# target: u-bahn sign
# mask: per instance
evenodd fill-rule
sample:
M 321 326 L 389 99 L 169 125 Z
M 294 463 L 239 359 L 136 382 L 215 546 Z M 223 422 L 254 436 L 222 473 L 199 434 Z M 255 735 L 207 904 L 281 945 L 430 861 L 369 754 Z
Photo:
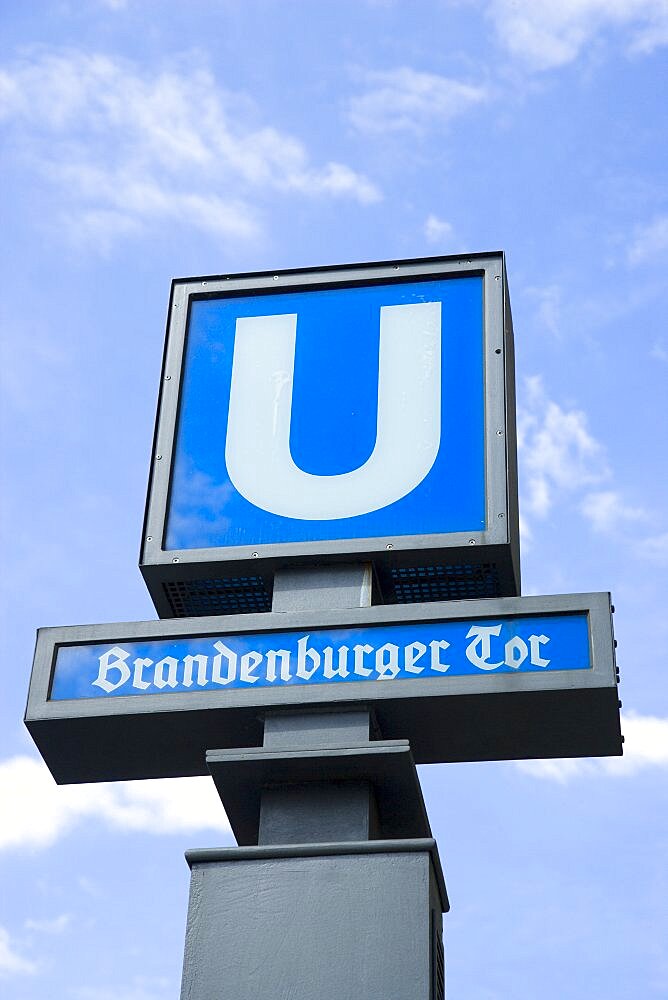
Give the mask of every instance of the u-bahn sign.
M 385 739 L 408 738 L 416 762 L 621 754 L 616 674 L 609 594 L 591 594 L 440 603 L 291 614 L 269 614 L 43 629 L 39 632 L 26 718 L 28 728 L 58 783 L 206 773 L 205 754 L 210 749 L 261 745 L 263 716 L 273 708 L 360 705 L 372 706 Z
M 502 253 L 175 281 L 173 285 L 141 559 L 142 572 L 161 617 L 270 610 L 272 573 L 279 565 L 342 559 L 373 562 L 380 603 L 518 595 L 519 572 L 512 328 Z

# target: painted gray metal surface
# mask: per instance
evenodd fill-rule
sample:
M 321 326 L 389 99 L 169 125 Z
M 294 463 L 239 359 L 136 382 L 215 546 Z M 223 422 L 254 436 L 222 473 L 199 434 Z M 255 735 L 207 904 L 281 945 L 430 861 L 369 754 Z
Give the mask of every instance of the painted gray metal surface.
M 191 869 L 197 864 L 243 860 L 264 860 L 274 858 L 291 858 L 327 856 L 332 857 L 351 854 L 368 854 L 428 852 L 434 872 L 439 902 L 442 912 L 449 912 L 450 905 L 437 846 L 435 839 L 431 838 L 407 838 L 399 840 L 381 840 L 362 842 L 355 844 L 337 842 L 312 844 L 259 846 L 190 849 L 185 852 L 185 858 Z
M 370 710 L 362 708 L 353 711 L 341 709 L 326 712 L 309 710 L 269 713 L 265 719 L 263 747 L 207 751 L 206 762 L 239 845 L 432 837 L 417 771 L 409 745 L 405 740 L 385 741 L 369 737 L 378 732 Z
M 382 837 L 431 836 L 417 773 L 407 742 L 398 740 L 391 744 L 369 741 L 372 734 L 377 736 L 377 727 L 368 708 L 356 710 L 271 712 L 265 716 L 263 747 L 245 750 L 209 750 L 205 758 L 239 844 L 272 844 L 377 839 Z
M 264 718 L 263 745 L 266 750 L 273 751 L 284 749 L 295 751 L 301 749 L 306 750 L 318 747 L 343 748 L 364 742 L 369 742 L 374 728 L 374 720 L 367 708 L 339 709 L 335 711 L 323 712 L 317 709 L 308 711 L 298 710 L 267 712 Z
M 342 1000 L 435 1000 L 433 985 L 435 937 L 441 933 L 441 913 L 448 908 L 444 887 L 434 864 L 435 846 L 433 840 L 319 845 L 187 853 L 192 874 L 181 1000 Z
M 409 739 L 416 762 L 507 759 L 621 754 L 621 740 L 609 594 L 590 594 L 338 610 L 46 629 L 39 632 L 25 722 L 56 780 L 60 783 L 205 773 L 205 750 L 259 746 L 262 741 L 262 716 L 276 709 L 373 706 L 383 739 Z M 214 635 L 281 629 L 313 629 L 329 625 L 362 626 L 367 624 L 447 620 L 582 611 L 589 615 L 592 669 L 546 673 L 420 678 L 420 682 L 399 680 L 383 683 L 354 682 L 345 684 L 198 692 L 50 702 L 49 693 L 56 650 L 59 644 L 113 642 L 142 637 Z
M 376 799 L 371 782 L 336 779 L 274 785 L 261 790 L 262 801 L 257 832 L 253 831 L 247 840 L 234 833 L 239 844 L 259 844 L 324 843 L 333 841 L 349 842 L 378 838 L 378 825 Z M 229 796 L 223 800 L 229 804 Z
M 430 837 L 431 833 L 414 761 L 407 741 L 373 741 L 343 748 L 326 747 L 270 750 L 265 747 L 226 751 L 207 751 L 206 761 L 224 805 L 238 844 L 271 843 L 363 839 L 352 832 L 366 827 L 366 838 Z M 290 794 L 290 801 L 281 803 L 273 796 L 271 802 L 272 824 L 278 824 L 285 836 L 280 840 L 266 828 L 267 788 L 285 791 L 289 786 L 299 790 Z M 356 785 L 355 802 L 346 803 L 346 786 Z M 376 807 L 371 807 L 369 797 L 361 799 L 363 783 L 370 791 Z M 325 791 L 325 781 L 330 783 L 331 809 L 321 791 Z M 351 831 L 347 837 L 342 833 L 343 826 Z
M 372 603 L 373 573 L 371 563 L 355 565 L 345 564 L 324 567 L 308 567 L 284 568 L 275 574 L 272 597 L 272 613 L 285 613 L 332 608 L 349 608 L 370 607 Z
M 398 261 L 177 280 L 173 282 L 146 510 L 140 557 L 141 570 L 160 617 L 171 617 L 178 613 L 166 594 L 165 585 L 243 577 L 262 577 L 264 590 L 270 594 L 274 573 L 286 565 L 341 562 L 352 558 L 372 563 L 382 602 L 392 601 L 392 571 L 416 567 L 493 565 L 498 573 L 498 596 L 520 594 L 520 582 L 513 340 L 504 255 L 492 253 Z M 171 457 L 174 453 L 189 303 L 192 298 L 338 287 L 457 275 L 483 275 L 484 287 L 485 478 L 487 495 L 486 530 L 444 534 L 383 537 L 198 549 L 175 550 L 163 548 L 170 484 Z
M 303 998 L 315 996 L 419 996 L 442 1000 L 442 912 L 448 905 L 437 852 L 431 835 L 415 766 L 407 742 L 369 741 L 375 728 L 369 708 L 328 710 L 298 709 L 266 715 L 263 748 L 208 751 L 206 760 L 239 843 L 262 845 L 249 851 L 191 852 L 188 857 L 193 869 L 182 997 L 211 996 L 224 982 L 223 995 Z M 344 586 L 333 596 L 326 586 L 304 594 L 301 581 L 286 573 L 285 591 L 290 608 L 304 603 L 322 607 L 338 599 L 344 607 L 351 599 Z M 267 927 L 278 920 L 290 927 L 279 948 L 269 951 L 259 972 L 255 956 Z M 396 954 L 408 957 L 409 966 L 402 962 L 403 984 L 396 979 Z M 302 941 L 294 919 L 306 931 L 307 942 Z M 410 922 L 410 930 L 399 933 L 402 921 Z M 347 581 L 360 577 L 351 566 Z M 235 938 L 231 939 L 226 925 L 234 925 Z

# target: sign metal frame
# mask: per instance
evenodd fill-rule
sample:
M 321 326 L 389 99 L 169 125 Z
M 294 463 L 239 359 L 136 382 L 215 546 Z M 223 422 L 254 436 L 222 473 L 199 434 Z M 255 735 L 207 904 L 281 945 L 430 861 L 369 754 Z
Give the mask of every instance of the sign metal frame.
M 206 774 L 206 749 L 261 745 L 265 714 L 280 709 L 323 710 L 363 705 L 374 710 L 384 739 L 409 739 L 416 762 L 543 758 L 573 756 L 618 755 L 622 753 L 613 634 L 609 593 L 434 603 L 328 611 L 266 614 L 39 629 L 25 722 L 58 783 Z M 297 685 L 275 688 L 214 690 L 51 701 L 49 695 L 58 646 L 123 641 L 310 630 L 331 626 L 351 627 L 573 613 L 588 614 L 591 669 L 437 677 L 371 683 L 363 681 L 340 684 Z
M 438 566 L 477 568 L 491 564 L 497 579 L 495 592 L 454 592 L 447 597 L 515 596 L 520 593 L 520 583 L 513 336 L 504 255 L 499 252 L 455 256 L 184 279 L 172 282 L 165 348 L 139 566 L 159 615 L 165 618 L 207 613 L 170 596 L 180 586 L 186 590 L 192 581 L 244 580 L 265 595 L 266 604 L 243 606 L 238 610 L 269 609 L 273 574 L 281 566 L 346 561 L 370 561 L 373 565 L 382 603 L 430 599 L 424 586 L 416 588 L 417 598 L 392 592 L 396 571 L 416 569 L 421 580 Z M 176 443 L 190 305 L 196 299 L 306 291 L 451 278 L 480 275 L 483 280 L 484 450 L 486 530 L 311 541 L 201 548 L 167 549 L 165 543 L 173 459 Z M 232 607 L 209 605 L 209 613 L 232 611 Z M 432 599 L 444 600 L 445 593 Z

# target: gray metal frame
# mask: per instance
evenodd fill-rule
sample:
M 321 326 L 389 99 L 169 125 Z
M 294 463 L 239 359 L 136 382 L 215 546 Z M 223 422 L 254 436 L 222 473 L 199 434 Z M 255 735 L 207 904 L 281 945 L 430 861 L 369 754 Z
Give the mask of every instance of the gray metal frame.
M 504 256 L 502 252 L 361 264 L 175 280 L 172 284 L 158 408 L 139 565 L 159 614 L 165 618 L 174 615 L 164 595 L 162 584 L 170 580 L 204 579 L 217 576 L 263 575 L 268 581 L 276 567 L 289 563 L 359 559 L 373 561 L 377 571 L 396 566 L 425 565 L 435 560 L 443 562 L 445 549 L 448 562 L 480 563 L 492 560 L 498 563 L 500 594 L 512 596 L 520 592 L 513 336 Z M 191 299 L 332 288 L 367 284 L 412 281 L 469 274 L 483 276 L 484 326 L 484 353 L 486 530 L 423 535 L 397 535 L 381 537 L 174 550 L 164 548 L 173 455 L 176 441 L 183 363 Z
M 267 807 L 263 798 L 268 788 L 277 789 L 279 795 L 286 786 L 312 787 L 311 782 L 327 786 L 326 800 L 334 809 L 339 824 L 357 822 L 361 811 L 358 801 L 351 805 L 341 794 L 341 782 L 370 783 L 377 808 L 377 832 L 372 838 L 431 837 L 431 832 L 415 764 L 407 740 L 377 740 L 346 747 L 323 746 L 317 749 L 270 749 L 265 746 L 234 750 L 209 750 L 206 755 L 206 762 L 239 845 L 274 842 L 260 839 L 262 827 L 261 814 Z M 281 844 L 309 839 L 303 835 L 304 817 L 319 812 L 316 821 L 322 825 L 332 822 L 321 802 L 315 804 L 302 791 L 303 801 L 295 807 L 294 802 L 278 802 L 281 813 Z M 343 839 L 339 825 L 339 836 L 335 839 L 328 828 L 326 840 Z M 293 835 L 289 842 L 284 835 L 287 828 Z
M 191 869 L 197 865 L 233 862 L 238 860 L 261 861 L 277 858 L 292 858 L 334 856 L 344 856 L 350 854 L 410 853 L 423 850 L 429 852 L 437 884 L 442 913 L 449 912 L 450 906 L 441 863 L 436 842 L 432 837 L 337 843 L 233 847 L 229 848 L 203 848 L 186 850 L 185 857 L 188 865 Z
M 264 713 L 273 709 L 298 706 L 303 709 L 357 705 L 373 706 L 384 739 L 409 739 L 416 762 L 622 754 L 613 635 L 609 593 L 385 606 L 319 612 L 279 613 L 40 629 L 24 721 L 57 781 L 69 782 L 206 773 L 205 754 L 207 749 L 261 745 Z M 389 683 L 351 682 L 341 685 L 290 686 L 277 689 L 210 691 L 59 701 L 48 701 L 57 646 L 161 638 L 218 636 L 228 634 L 467 619 L 585 612 L 589 616 L 592 669 L 587 670 L 395 680 Z

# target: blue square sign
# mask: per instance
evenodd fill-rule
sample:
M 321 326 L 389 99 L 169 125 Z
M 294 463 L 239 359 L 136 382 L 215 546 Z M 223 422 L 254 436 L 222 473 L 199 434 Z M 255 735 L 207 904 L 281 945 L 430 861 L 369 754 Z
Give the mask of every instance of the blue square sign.
M 486 523 L 484 451 L 483 344 L 483 277 L 467 276 L 453 279 L 195 300 L 190 309 L 165 545 L 168 550 L 485 530 Z
M 502 253 L 460 259 L 446 258 L 174 281 L 141 562 L 143 572 L 161 614 L 202 614 L 236 610 L 236 604 L 213 601 L 242 576 L 266 595 L 238 610 L 268 610 L 273 570 L 292 561 L 321 563 L 331 558 L 373 562 L 377 583 L 393 572 L 394 601 L 513 595 L 518 593 L 518 570 L 512 334 Z M 431 589 L 413 585 L 407 565 L 439 578 Z M 172 583 L 167 606 L 157 596 Z

